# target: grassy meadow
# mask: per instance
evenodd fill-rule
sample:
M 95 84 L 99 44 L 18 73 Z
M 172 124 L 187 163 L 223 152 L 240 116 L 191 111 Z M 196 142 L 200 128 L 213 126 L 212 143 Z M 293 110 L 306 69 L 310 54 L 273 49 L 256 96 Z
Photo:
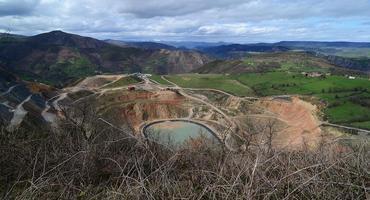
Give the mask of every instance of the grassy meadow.
M 221 90 L 238 96 L 253 96 L 254 94 L 253 90 L 248 86 L 241 83 L 235 79 L 231 76 L 216 74 L 186 74 L 182 75 L 176 75 L 164 76 L 170 81 L 175 83 L 181 87 L 188 88 L 208 88 Z
M 155 75 L 153 74 L 150 78 L 150 79 L 155 81 L 163 85 L 172 85 L 170 83 L 165 80 L 161 78 L 161 75 Z
M 166 78 L 182 87 L 195 88 L 210 88 L 222 90 L 238 96 L 266 96 L 290 94 L 307 95 L 312 95 L 324 100 L 327 106 L 324 112 L 326 117 L 330 122 L 362 128 L 366 129 L 370 129 L 370 80 L 363 78 L 359 78 L 351 80 L 343 76 L 328 76 L 324 78 L 315 78 L 307 77 L 299 73 L 289 72 L 285 72 L 275 71 L 277 72 L 259 73 L 246 73 L 237 75 L 211 74 L 202 74 L 168 75 Z
M 116 81 L 111 84 L 105 86 L 104 88 L 113 88 L 122 87 L 137 83 L 141 82 L 141 79 L 131 76 L 125 76 L 127 77 L 123 77 Z

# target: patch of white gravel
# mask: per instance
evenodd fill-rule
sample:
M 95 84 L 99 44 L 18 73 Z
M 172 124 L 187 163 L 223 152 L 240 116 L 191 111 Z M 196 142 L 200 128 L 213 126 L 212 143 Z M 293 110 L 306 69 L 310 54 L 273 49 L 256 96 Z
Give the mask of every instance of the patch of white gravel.
M 31 99 L 32 95 L 29 96 L 15 108 L 13 112 L 13 116 L 8 127 L 7 126 L 7 130 L 11 131 L 17 128 L 21 123 L 28 112 L 24 109 L 23 105 Z
M 48 102 L 45 103 L 45 108 L 41 113 L 41 114 L 45 121 L 50 122 L 48 123 L 54 124 L 56 121 L 57 116 L 55 114 L 48 112 L 51 106 L 50 106 Z

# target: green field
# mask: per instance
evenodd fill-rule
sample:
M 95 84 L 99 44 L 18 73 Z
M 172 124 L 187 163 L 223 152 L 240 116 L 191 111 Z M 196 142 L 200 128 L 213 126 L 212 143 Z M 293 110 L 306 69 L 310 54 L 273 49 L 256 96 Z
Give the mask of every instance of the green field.
M 128 86 L 128 85 L 137 83 L 141 82 L 141 79 L 140 79 L 136 77 L 131 76 L 127 76 L 127 77 L 120 78 L 120 79 L 116 81 L 111 84 L 105 86 L 104 88 L 112 88 Z
M 331 76 L 324 78 L 312 78 L 306 77 L 300 74 L 296 74 L 280 72 L 270 72 L 272 73 L 256 74 L 247 74 L 239 75 L 235 77 L 240 82 L 249 86 L 260 96 L 264 96 L 288 94 L 313 95 L 325 101 L 328 105 L 324 112 L 330 122 L 349 125 L 363 128 L 370 129 L 370 81 L 366 79 L 360 79 L 350 80 L 344 77 L 336 76 Z
M 362 128 L 370 130 L 370 82 L 368 79 L 360 78 L 353 80 L 340 76 L 329 76 L 325 78 L 313 78 L 307 77 L 298 73 L 286 72 L 270 72 L 268 73 L 248 73 L 237 75 L 207 74 L 203 75 L 197 74 L 175 75 L 166 76 L 166 78 L 182 87 L 195 88 L 210 88 L 222 90 L 238 96 L 266 96 L 290 94 L 305 95 L 312 95 L 317 97 L 325 102 L 327 107 L 324 111 L 326 117 L 330 122 Z
M 316 94 L 338 92 L 347 92 L 363 89 L 370 88 L 370 81 L 365 79 L 360 79 L 350 80 L 344 77 L 338 76 L 330 76 L 326 78 L 314 78 L 306 77 L 303 75 L 294 73 L 278 72 L 269 72 L 271 73 L 249 74 L 244 74 L 236 76 L 234 78 L 254 89 L 256 93 L 262 96 L 276 95 L 287 94 Z
M 172 85 L 169 83 L 165 80 L 161 78 L 161 75 L 155 75 L 153 74 L 150 78 L 150 79 L 155 81 L 163 85 Z
M 218 89 L 239 96 L 254 96 L 253 90 L 246 85 L 242 84 L 231 76 L 211 74 L 199 75 L 201 74 L 186 74 L 184 75 L 176 75 L 164 76 L 169 80 L 184 88 L 205 88 Z
M 329 68 L 317 67 L 313 64 L 308 62 L 300 62 L 284 61 L 286 62 L 281 62 L 280 67 L 280 68 L 275 71 L 289 72 L 287 71 L 294 72 L 320 72 L 325 73 L 330 71 Z

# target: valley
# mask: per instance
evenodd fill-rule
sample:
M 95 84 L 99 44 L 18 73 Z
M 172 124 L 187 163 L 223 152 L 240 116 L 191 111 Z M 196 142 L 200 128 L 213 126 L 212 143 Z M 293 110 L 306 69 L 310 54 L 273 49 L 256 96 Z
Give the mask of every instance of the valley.
M 137 74 L 107 75 L 98 75 L 85 78 L 75 85 L 56 91 L 56 95 L 45 100 L 45 106 L 41 106 L 37 111 L 22 108 L 24 103 L 29 101 L 32 95 L 28 96 L 16 106 L 13 117 L 8 126 L 9 130 L 29 124 L 26 115 L 36 115 L 42 119 L 39 124 L 48 124 L 55 128 L 61 119 L 65 118 L 65 112 L 72 108 L 83 108 L 87 105 L 94 105 L 95 114 L 110 126 L 120 129 L 129 128 L 136 137 L 143 137 L 145 127 L 149 124 L 174 120 L 183 120 L 201 124 L 211 130 L 230 150 L 237 151 L 243 148 L 243 141 L 247 139 L 253 144 L 263 143 L 269 133 L 261 127 L 271 126 L 273 133 L 272 143 L 274 148 L 296 150 L 307 147 L 315 148 L 322 142 L 347 137 L 346 129 L 337 129 L 341 134 L 333 134 L 324 124 L 325 115 L 320 111 L 325 105 L 317 99 L 307 96 L 306 90 L 296 89 L 301 92 L 291 92 L 287 93 L 277 89 L 270 91 L 270 85 L 266 88 L 259 88 L 263 95 L 254 92 L 260 84 L 264 84 L 262 75 L 203 75 L 194 74 L 163 76 L 135 73 Z M 311 82 L 297 76 L 291 79 L 282 78 L 281 80 L 295 80 L 298 89 Z M 334 115 L 334 119 L 342 117 L 346 120 L 351 120 L 351 115 Z M 268 77 L 269 84 L 279 84 L 278 80 Z M 16 86 L 11 86 L 4 94 L 11 93 Z M 363 85 L 364 81 L 358 79 L 359 83 L 353 86 Z M 333 109 L 327 112 L 335 112 L 335 109 L 341 109 L 340 105 Z M 367 129 L 366 126 L 352 126 Z M 314 90 L 320 92 L 321 88 Z M 284 94 L 292 94 L 288 96 Z
M 0 159 L 0 166 L 6 166 L 0 181 L 5 183 L 14 170 L 27 168 L 25 179 L 32 182 L 36 167 L 41 181 L 46 165 L 57 180 L 50 181 L 50 188 L 68 173 L 74 173 L 69 178 L 82 180 L 93 184 L 113 184 L 116 176 L 121 181 L 121 174 L 145 173 L 131 180 L 146 185 L 139 177 L 151 178 L 152 174 L 146 174 L 146 169 L 155 169 L 151 173 L 162 174 L 175 180 L 176 185 L 190 178 L 181 178 L 186 171 L 199 172 L 201 177 L 209 177 L 208 170 L 215 174 L 232 172 L 232 179 L 239 180 L 236 176 L 243 171 L 255 169 L 262 175 L 261 166 L 266 167 L 268 172 L 275 167 L 279 173 L 291 167 L 290 173 L 297 173 L 298 180 L 308 172 L 297 170 L 296 165 L 320 167 L 322 163 L 337 167 L 341 174 L 349 173 L 345 177 L 333 175 L 330 170 L 325 176 L 344 179 L 357 177 L 357 166 L 366 166 L 368 162 L 359 160 L 360 153 L 365 159 L 370 145 L 370 87 L 368 58 L 351 56 L 348 51 L 367 51 L 359 44 L 298 43 L 260 44 L 235 45 L 231 44 L 213 45 L 204 47 L 180 48 L 153 42 L 125 42 L 113 40 L 99 40 L 58 31 L 54 31 L 33 36 L 0 38 L 0 140 L 2 148 L 6 151 Z M 8 190 L 16 193 L 32 186 L 18 182 L 15 189 L 4 189 L 0 183 L 0 192 Z M 328 54 L 325 45 L 340 45 L 344 50 L 335 54 Z M 264 177 L 268 186 L 275 175 L 267 173 Z M 82 177 L 69 169 L 76 169 L 87 174 Z M 151 185 L 166 183 L 155 179 Z M 287 176 L 282 173 L 276 184 Z M 348 161 L 343 161 L 343 155 L 349 155 Z M 200 187 L 209 187 L 201 182 Z M 349 163 L 356 166 L 348 168 Z M 40 186 L 40 182 L 31 184 Z M 293 161 L 292 166 L 286 168 Z
M 302 200 L 362 200 L 370 198 L 370 0 L 347 1 L 313 0 L 145 0 L 0 0 L 0 200 L 49 200 L 53 199 L 76 200 Z
M 299 51 L 302 45 L 308 48 L 313 45 L 323 48 L 327 45 L 355 45 L 359 44 L 293 43 L 282 42 L 275 44 L 225 45 L 201 48 L 197 47 L 191 50 L 177 48 L 159 43 L 137 42 L 103 41 L 59 31 L 53 31 L 29 37 L 16 37 L 11 40 L 0 40 L 0 61 L 2 74 L 1 103 L 1 119 L 9 131 L 22 127 L 26 129 L 30 127 L 55 127 L 67 117 L 65 112 L 90 105 L 98 117 L 117 128 L 128 128 L 137 136 L 143 135 L 142 130 L 149 123 L 166 120 L 192 120 L 213 130 L 219 140 L 228 144 L 229 149 L 240 149 L 245 140 L 258 144 L 265 133 L 254 126 L 265 127 L 272 123 L 277 136 L 273 143 L 278 148 L 300 149 L 304 143 L 314 147 L 320 142 L 319 136 L 331 141 L 331 134 L 326 132 L 329 128 L 322 126 L 333 124 L 342 136 L 353 132 L 354 128 L 367 132 L 370 128 L 369 92 L 370 82 L 366 72 L 338 66 L 326 57 L 307 51 Z M 72 114 L 77 121 L 81 118 Z
M 47 200 L 56 199 L 71 200 L 289 200 L 370 200 L 370 0 L 347 1 L 313 0 L 144 0 L 0 0 L 0 200 Z

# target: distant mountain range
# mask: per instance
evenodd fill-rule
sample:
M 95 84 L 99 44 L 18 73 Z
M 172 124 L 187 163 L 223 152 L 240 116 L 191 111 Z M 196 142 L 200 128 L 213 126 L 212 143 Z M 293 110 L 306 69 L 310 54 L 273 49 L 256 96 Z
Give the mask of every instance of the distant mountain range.
M 297 48 L 323 48 L 327 47 L 334 48 L 370 48 L 370 43 L 366 42 L 328 42 L 308 41 L 280 41 L 282 42 L 274 43 L 273 45 L 289 47 L 294 48 L 294 47 Z
M 156 50 L 161 49 L 172 50 L 176 50 L 177 48 L 173 46 L 168 45 L 160 43 L 152 42 L 128 42 L 117 40 L 105 40 L 105 42 L 119 46 L 124 47 L 145 48 L 143 49 L 152 49 Z
M 184 73 L 195 71 L 205 65 L 207 70 L 214 64 L 206 65 L 215 59 L 222 60 L 228 59 L 241 60 L 257 53 L 274 53 L 296 51 L 304 51 L 315 57 L 326 60 L 331 65 L 368 72 L 370 71 L 370 58 L 366 56 L 370 49 L 370 43 L 341 42 L 284 41 L 276 43 L 236 44 L 199 42 L 167 42 L 163 43 L 153 42 L 129 42 L 114 40 L 101 40 L 58 31 L 50 32 L 28 37 L 19 35 L 5 34 L 0 34 L 0 65 L 6 70 L 14 73 L 24 80 L 29 80 L 42 82 L 57 86 L 62 86 L 83 77 L 101 73 L 127 73 L 140 72 L 162 74 L 169 74 Z M 365 56 L 350 57 L 350 52 L 355 51 Z M 217 66 L 222 68 L 222 62 L 217 61 Z M 231 65 L 227 62 L 226 66 Z
M 106 42 L 117 45 L 126 47 L 128 46 L 141 48 L 156 49 L 169 49 L 174 50 L 172 49 L 187 50 L 198 50 L 209 47 L 215 47 L 219 46 L 232 44 L 233 43 L 217 42 L 203 42 L 183 41 L 162 41 L 158 42 L 148 41 L 140 41 L 142 42 L 136 41 L 129 41 L 113 40 L 107 39 L 109 40 L 105 40 Z
M 294 52 L 306 52 L 306 53 L 319 58 L 327 60 L 331 64 L 340 67 L 357 70 L 368 72 L 370 72 L 370 43 L 352 42 L 321 42 L 299 41 L 284 41 L 276 43 L 267 43 L 245 44 L 233 44 L 209 47 L 198 48 L 198 50 L 206 54 L 214 57 L 218 59 L 231 59 L 236 60 L 246 58 L 258 53 L 272 53 L 293 51 Z
M 190 42 L 175 43 L 174 45 L 154 42 L 129 42 L 113 40 L 101 40 L 58 31 L 50 32 L 28 37 L 19 35 L 5 34 L 0 34 L 0 124 L 4 125 L 9 128 L 17 124 L 17 118 L 22 118 L 23 127 L 41 125 L 46 123 L 47 116 L 43 116 L 44 112 L 48 107 L 47 99 L 54 97 L 59 93 L 58 89 L 52 86 L 62 87 L 84 77 L 102 73 L 129 73 L 138 72 L 162 74 L 171 74 L 192 72 L 197 73 L 228 73 L 232 74 L 247 73 L 260 73 L 272 71 L 321 71 L 344 74 L 370 72 L 370 57 L 353 57 L 337 55 L 337 53 L 360 52 L 365 53 L 370 50 L 370 43 L 334 42 L 314 42 L 286 41 L 275 43 L 237 44 Z M 50 112 L 55 114 L 56 110 Z M 38 82 L 48 83 L 47 85 Z M 23 113 L 24 108 L 27 112 Z
M 22 38 L 26 38 L 26 36 L 13 34 L 7 33 L 0 33 L 0 39 L 15 38 L 19 39 Z
M 308 70 L 319 70 L 326 69 L 328 70 L 336 68 L 336 66 L 332 64 L 327 60 L 323 58 L 318 57 L 309 53 L 305 52 L 281 51 L 283 52 L 274 52 L 266 53 L 268 52 L 261 53 L 251 54 L 244 58 L 240 59 L 218 60 L 213 61 L 197 69 L 193 72 L 205 74 L 210 73 L 223 74 L 227 73 L 231 74 L 246 73 L 261 73 L 275 71 L 289 71 L 302 72 Z
M 176 47 L 176 48 L 185 49 L 200 49 L 208 47 L 212 47 L 226 45 L 232 44 L 233 43 L 219 42 L 205 42 L 187 41 L 161 41 L 161 43 Z
M 164 74 L 175 73 L 185 73 L 202 66 L 211 60 L 209 57 L 196 51 L 184 51 L 169 47 L 168 45 L 149 43 L 130 43 L 126 46 L 121 44 L 114 44 L 88 37 L 85 37 L 60 31 L 54 31 L 29 37 L 4 37 L 0 39 L 0 63 L 5 69 L 18 74 L 24 79 L 41 81 L 55 85 L 63 85 L 78 78 L 98 73 L 125 73 L 140 72 Z
M 242 55 L 244 55 L 240 53 L 257 52 L 280 52 L 292 50 L 316 51 L 324 53 L 331 54 L 347 49 L 360 49 L 370 51 L 370 43 L 362 42 L 325 42 L 303 41 L 281 41 L 283 42 L 271 43 L 267 43 L 245 44 L 231 44 L 215 46 L 205 47 L 198 47 L 197 49 L 209 54 L 216 56 L 220 58 L 231 58 Z
M 256 52 L 260 53 L 265 52 L 280 52 L 289 51 L 290 49 L 286 47 L 276 45 L 272 44 L 267 44 L 262 43 L 258 44 L 235 44 L 225 45 L 210 47 L 205 47 L 199 48 L 199 50 L 210 55 L 220 58 L 228 59 L 233 58 L 238 58 L 246 56 L 247 53 Z

